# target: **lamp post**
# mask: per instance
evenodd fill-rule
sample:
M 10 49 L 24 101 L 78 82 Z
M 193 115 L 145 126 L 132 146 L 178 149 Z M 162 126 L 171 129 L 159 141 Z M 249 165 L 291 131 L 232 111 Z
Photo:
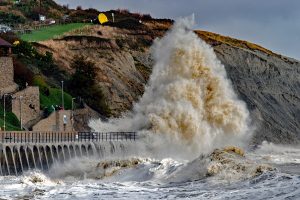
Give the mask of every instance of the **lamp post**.
M 4 122 L 3 129 L 5 132 L 6 128 L 6 99 L 5 101 L 7 94 L 5 94 L 3 95 L 3 99 L 4 103 L 3 101 L 4 107 L 4 111 L 3 116 Z
M 20 126 L 21 130 L 23 130 L 22 117 L 22 100 L 23 96 L 19 96 L 20 112 Z
M 71 118 L 72 132 L 74 129 L 74 100 L 77 98 L 72 98 L 72 107 L 71 114 Z
M 64 81 L 61 81 L 61 92 L 62 106 L 63 111 L 64 109 Z
M 6 97 L 8 96 L 12 97 L 12 95 L 10 94 L 4 94 L 3 97 L 3 103 L 4 107 L 3 112 L 4 110 L 3 117 L 4 122 L 3 127 L 3 131 L 6 131 Z

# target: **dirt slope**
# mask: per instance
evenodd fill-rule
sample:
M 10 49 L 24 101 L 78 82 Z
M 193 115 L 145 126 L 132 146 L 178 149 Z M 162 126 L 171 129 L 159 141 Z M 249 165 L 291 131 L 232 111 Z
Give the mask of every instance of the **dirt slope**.
M 202 31 L 195 31 L 199 36 L 207 42 L 212 45 L 218 57 L 225 66 L 228 74 L 238 95 L 246 102 L 253 118 L 253 122 L 256 127 L 256 134 L 254 142 L 261 142 L 261 140 L 267 140 L 279 143 L 295 143 L 299 141 L 300 137 L 300 62 L 296 60 L 279 55 L 258 45 L 208 32 Z M 96 63 L 98 70 L 98 83 L 102 88 L 114 115 L 118 116 L 123 112 L 131 108 L 133 103 L 143 94 L 144 87 L 151 72 L 152 61 L 149 55 L 149 48 L 155 38 L 163 36 L 164 32 L 173 24 L 169 21 L 149 20 L 139 24 L 126 22 L 126 26 L 101 26 L 99 25 L 89 26 L 81 30 L 76 31 L 58 39 L 42 42 L 37 45 L 40 51 L 51 51 L 57 63 L 70 74 L 72 73 L 69 64 L 74 55 L 85 55 Z

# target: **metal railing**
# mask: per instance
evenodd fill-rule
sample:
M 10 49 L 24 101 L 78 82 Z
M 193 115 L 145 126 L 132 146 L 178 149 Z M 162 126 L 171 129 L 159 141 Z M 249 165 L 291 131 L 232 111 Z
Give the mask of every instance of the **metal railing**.
M 137 138 L 136 132 L 42 132 L 22 131 L 17 132 L 0 132 L 0 143 L 52 143 L 75 142 L 91 142 L 112 141 L 125 141 L 123 140 L 135 141 Z

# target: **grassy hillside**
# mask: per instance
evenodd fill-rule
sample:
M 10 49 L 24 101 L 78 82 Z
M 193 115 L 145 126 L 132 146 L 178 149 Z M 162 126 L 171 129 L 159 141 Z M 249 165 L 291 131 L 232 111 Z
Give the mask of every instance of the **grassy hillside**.
M 214 45 L 223 43 L 228 45 L 240 48 L 248 49 L 254 51 L 260 51 L 265 53 L 269 55 L 280 57 L 279 55 L 263 47 L 253 43 L 247 42 L 249 41 L 240 40 L 226 36 L 206 31 L 202 31 L 198 30 L 194 32 L 196 33 L 196 34 L 208 43 Z
M 9 131 L 20 130 L 20 123 L 16 116 L 11 112 L 6 112 L 6 130 Z M 4 107 L 0 106 L 0 126 L 2 129 L 3 130 L 4 121 L 3 116 L 4 113 L 3 108 Z
M 42 41 L 52 39 L 60 36 L 67 32 L 77 29 L 81 28 L 87 25 L 86 23 L 70 23 L 72 24 L 56 25 L 55 25 L 47 27 L 34 31 L 33 32 L 29 34 L 25 34 L 21 35 L 21 39 L 25 41 L 33 41 L 37 42 L 38 41 Z
M 40 100 L 41 108 L 45 108 L 50 106 L 53 105 L 61 105 L 61 89 L 53 88 L 49 88 L 49 95 L 44 94 L 46 93 L 41 92 L 40 95 Z M 64 105 L 66 110 L 71 109 L 72 107 L 72 96 L 65 92 L 64 93 Z
M 61 89 L 59 88 L 54 88 L 49 86 L 46 82 L 42 76 L 38 75 L 39 76 L 35 76 L 34 79 L 33 83 L 35 86 L 39 86 L 40 90 L 40 105 L 42 109 L 44 109 L 51 106 L 52 105 L 62 105 L 61 93 Z M 72 96 L 66 92 L 64 92 L 64 105 L 65 109 L 72 109 Z

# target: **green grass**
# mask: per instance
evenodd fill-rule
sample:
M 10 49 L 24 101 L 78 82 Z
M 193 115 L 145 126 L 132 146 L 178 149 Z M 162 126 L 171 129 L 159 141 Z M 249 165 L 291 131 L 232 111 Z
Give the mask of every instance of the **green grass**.
M 61 106 L 62 104 L 61 93 L 61 89 L 59 88 L 54 88 L 49 86 L 45 81 L 45 80 L 42 76 L 36 75 L 34 78 L 34 85 L 39 87 L 40 89 L 40 105 L 41 109 L 44 109 L 51 106 L 51 105 L 55 106 L 56 105 Z M 72 96 L 69 94 L 65 92 L 64 93 L 64 106 L 66 110 L 71 109 L 72 109 Z M 49 92 L 46 91 L 48 90 Z
M 49 88 L 49 96 L 45 96 L 47 95 L 41 92 L 40 95 L 40 100 L 41 108 L 43 109 L 52 105 L 62 105 L 61 93 L 61 89 L 53 88 Z M 64 104 L 65 110 L 69 110 L 72 109 L 72 96 L 65 92 L 64 93 Z
M 11 112 L 6 112 L 6 131 L 19 131 L 20 129 L 20 122 L 16 116 Z M 4 107 L 0 106 L 0 126 L 2 129 L 3 130 L 4 121 L 3 116 L 4 113 L 3 108 Z
M 25 41 L 35 42 L 52 39 L 56 37 L 60 36 L 67 32 L 77 29 L 81 28 L 87 25 L 87 23 L 70 23 L 72 24 L 58 25 L 53 25 L 48 27 L 42 28 L 33 32 L 29 34 L 25 34 L 21 35 L 21 39 Z

